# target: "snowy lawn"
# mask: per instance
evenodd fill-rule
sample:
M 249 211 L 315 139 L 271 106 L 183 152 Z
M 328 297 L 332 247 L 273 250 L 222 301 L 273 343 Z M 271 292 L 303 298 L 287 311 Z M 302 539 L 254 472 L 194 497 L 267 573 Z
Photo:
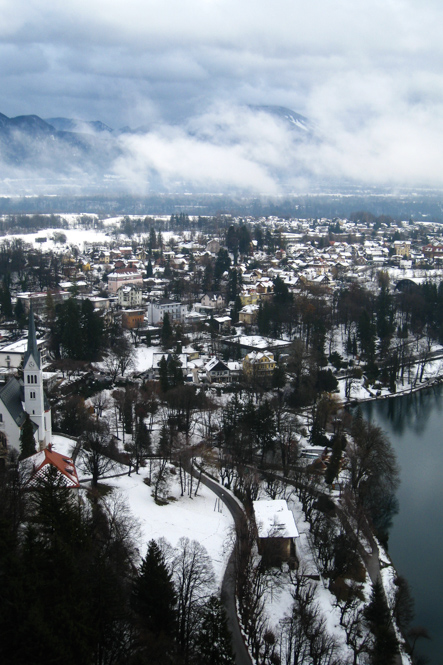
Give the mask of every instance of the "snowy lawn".
M 213 563 L 217 584 L 221 584 L 226 565 L 233 545 L 232 534 L 233 520 L 229 511 L 210 490 L 201 484 L 196 497 L 181 496 L 178 475 L 171 474 L 168 494 L 175 499 L 163 506 L 156 505 L 152 497 L 152 490 L 143 480 L 150 475 L 148 468 L 140 469 L 140 474 L 125 475 L 117 478 L 107 478 L 103 482 L 114 489 L 123 498 L 140 527 L 139 552 L 142 557 L 146 554 L 147 544 L 151 539 L 165 538 L 174 547 L 182 536 L 197 541 L 206 548 Z M 53 435 L 54 450 L 63 454 L 71 455 L 74 441 L 60 435 Z M 81 470 L 77 468 L 80 478 L 82 477 Z

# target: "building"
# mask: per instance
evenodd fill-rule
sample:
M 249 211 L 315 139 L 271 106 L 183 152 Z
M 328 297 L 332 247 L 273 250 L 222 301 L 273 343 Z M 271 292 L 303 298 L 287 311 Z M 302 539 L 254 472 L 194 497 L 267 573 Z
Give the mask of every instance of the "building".
M 207 380 L 211 383 L 224 383 L 229 382 L 230 378 L 230 372 L 228 366 L 222 361 L 215 357 L 210 359 L 208 363 L 204 367 L 205 372 Z
M 108 274 L 108 289 L 110 293 L 116 294 L 121 286 L 136 285 L 141 288 L 143 285 L 143 280 L 142 273 L 138 270 L 134 268 L 125 267 L 115 269 L 114 271 Z
M 71 297 L 72 295 L 69 291 L 61 290 L 53 290 L 46 292 L 42 292 L 22 293 L 17 295 L 17 300 L 21 301 L 27 313 L 29 312 L 31 306 L 32 306 L 34 313 L 38 315 L 42 315 L 46 314 L 48 302 L 51 298 L 54 306 L 63 302 Z
M 65 455 L 56 452 L 52 450 L 52 445 L 50 442 L 47 448 L 27 458 L 20 463 L 20 469 L 23 475 L 26 484 L 32 487 L 38 484 L 39 480 L 43 480 L 51 467 L 55 468 L 63 483 L 70 488 L 79 488 L 80 484 L 73 460 Z
M 23 361 L 27 349 L 28 343 L 26 338 L 7 344 L 0 349 L 0 368 L 4 368 L 10 372 L 17 370 Z M 37 344 L 40 354 L 42 360 L 44 360 L 46 353 L 45 344 L 45 340 L 38 340 Z
M 267 351 L 263 352 L 256 352 L 254 351 L 246 355 L 243 362 L 243 371 L 246 377 L 251 378 L 265 378 L 271 376 L 272 373 L 276 366 L 273 354 Z
M 122 312 L 122 327 L 128 330 L 137 329 L 143 327 L 144 324 L 145 314 L 144 310 L 126 310 Z
M 132 285 L 122 286 L 117 290 L 118 301 L 118 305 L 124 308 L 131 308 L 129 309 L 140 307 L 142 303 L 142 289 L 136 285 L 130 284 Z
M 34 427 L 34 437 L 40 450 L 44 449 L 51 441 L 52 433 L 51 410 L 43 388 L 43 377 L 41 356 L 37 344 L 33 311 L 31 306 L 29 317 L 28 342 L 23 361 L 23 381 L 13 377 L 0 389 L 0 445 L 20 451 L 20 434 L 28 413 Z
M 278 566 L 284 561 L 296 560 L 296 551 L 295 542 L 299 535 L 292 511 L 289 509 L 285 500 L 259 500 L 253 502 L 254 515 L 258 534 L 258 549 L 264 560 L 269 565 Z
M 152 301 L 148 307 L 148 320 L 150 324 L 156 325 L 162 323 L 166 313 L 168 314 L 171 323 L 183 323 L 185 319 L 187 307 L 179 302 L 165 298 L 157 301 Z

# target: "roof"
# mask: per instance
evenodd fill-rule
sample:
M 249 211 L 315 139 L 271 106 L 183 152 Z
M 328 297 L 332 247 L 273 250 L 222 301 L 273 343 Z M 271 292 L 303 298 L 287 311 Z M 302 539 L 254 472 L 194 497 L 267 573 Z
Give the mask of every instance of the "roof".
M 21 427 L 26 417 L 25 413 L 22 406 L 22 384 L 13 376 L 0 390 L 0 399 L 3 403 L 14 421 L 19 427 Z
M 254 513 L 260 539 L 261 538 L 296 538 L 300 536 L 297 529 L 292 511 L 289 509 L 285 500 L 259 500 L 253 502 Z
M 56 452 L 48 448 L 23 460 L 20 465 L 28 476 L 27 483 L 34 484 L 36 480 L 44 477 L 48 469 L 48 465 L 54 466 L 60 473 L 67 487 L 79 488 L 79 481 L 73 460 L 67 456 Z
M 219 358 L 213 357 L 215 358 L 211 358 L 205 366 L 204 369 L 209 372 L 210 371 L 227 371 L 228 369 L 227 365 L 218 359 Z
M 34 319 L 33 308 L 31 304 L 29 312 L 29 317 L 28 338 L 27 349 L 24 355 L 23 366 L 25 367 L 27 362 L 30 357 L 32 357 L 36 363 L 36 364 L 39 369 L 41 364 L 40 353 L 37 344 L 35 329 L 35 324 Z

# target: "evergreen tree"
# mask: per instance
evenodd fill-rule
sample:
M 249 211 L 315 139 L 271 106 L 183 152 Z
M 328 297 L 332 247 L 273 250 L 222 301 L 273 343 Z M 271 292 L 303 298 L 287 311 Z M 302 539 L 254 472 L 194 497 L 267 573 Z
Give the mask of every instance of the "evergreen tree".
M 28 414 L 26 414 L 25 420 L 21 429 L 20 438 L 20 459 L 25 459 L 36 453 L 35 445 L 34 432 L 33 424 Z
M 211 596 L 203 611 L 200 629 L 196 640 L 195 651 L 195 659 L 196 665 L 234 665 L 235 659 L 232 651 L 231 640 L 231 634 L 228 627 L 226 615 L 224 609 L 219 600 L 216 596 Z
M 9 287 L 9 281 L 6 276 L 3 279 L 3 283 L 0 289 L 0 308 L 2 315 L 8 318 L 12 317 L 13 311 L 11 300 L 11 295 Z
M 167 349 L 171 346 L 173 334 L 170 318 L 168 313 L 165 313 L 164 315 L 161 332 L 161 341 L 163 348 Z
M 172 579 L 172 575 L 168 568 L 163 554 L 155 540 L 151 540 L 148 545 L 147 553 L 141 565 L 139 573 L 134 583 L 133 592 L 133 606 L 142 621 L 144 629 L 151 632 L 157 637 L 161 632 L 173 636 L 176 625 L 176 612 L 175 608 L 177 599 Z
M 27 321 L 26 312 L 21 298 L 17 298 L 15 307 L 14 308 L 14 315 L 17 322 L 19 328 L 22 329 L 25 327 Z
M 371 665 L 392 665 L 398 653 L 398 643 L 392 625 L 392 617 L 386 599 L 381 581 L 377 580 L 373 585 L 370 603 L 365 609 L 364 616 L 374 637 L 373 643 L 370 651 Z
M 169 389 L 168 369 L 166 357 L 163 355 L 159 363 L 159 379 L 161 388 L 164 393 Z

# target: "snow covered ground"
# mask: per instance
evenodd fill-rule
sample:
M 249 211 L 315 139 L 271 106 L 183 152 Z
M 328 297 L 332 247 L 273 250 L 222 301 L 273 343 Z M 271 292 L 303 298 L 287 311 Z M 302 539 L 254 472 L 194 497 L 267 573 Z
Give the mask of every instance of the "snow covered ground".
M 191 498 L 187 496 L 181 497 L 178 476 L 171 474 L 168 494 L 173 498 L 167 505 L 159 506 L 153 501 L 151 488 L 143 481 L 149 476 L 149 468 L 140 469 L 140 473 L 102 480 L 117 494 L 124 500 L 140 529 L 138 548 L 141 556 L 145 556 L 148 540 L 164 538 L 175 547 L 182 536 L 197 541 L 206 548 L 212 560 L 217 582 L 220 585 L 233 544 L 232 534 L 233 520 L 229 511 L 208 488 L 200 485 L 197 496 Z M 53 435 L 54 450 L 64 454 L 72 454 L 74 440 L 58 435 Z M 79 477 L 82 478 L 82 470 L 78 469 Z

